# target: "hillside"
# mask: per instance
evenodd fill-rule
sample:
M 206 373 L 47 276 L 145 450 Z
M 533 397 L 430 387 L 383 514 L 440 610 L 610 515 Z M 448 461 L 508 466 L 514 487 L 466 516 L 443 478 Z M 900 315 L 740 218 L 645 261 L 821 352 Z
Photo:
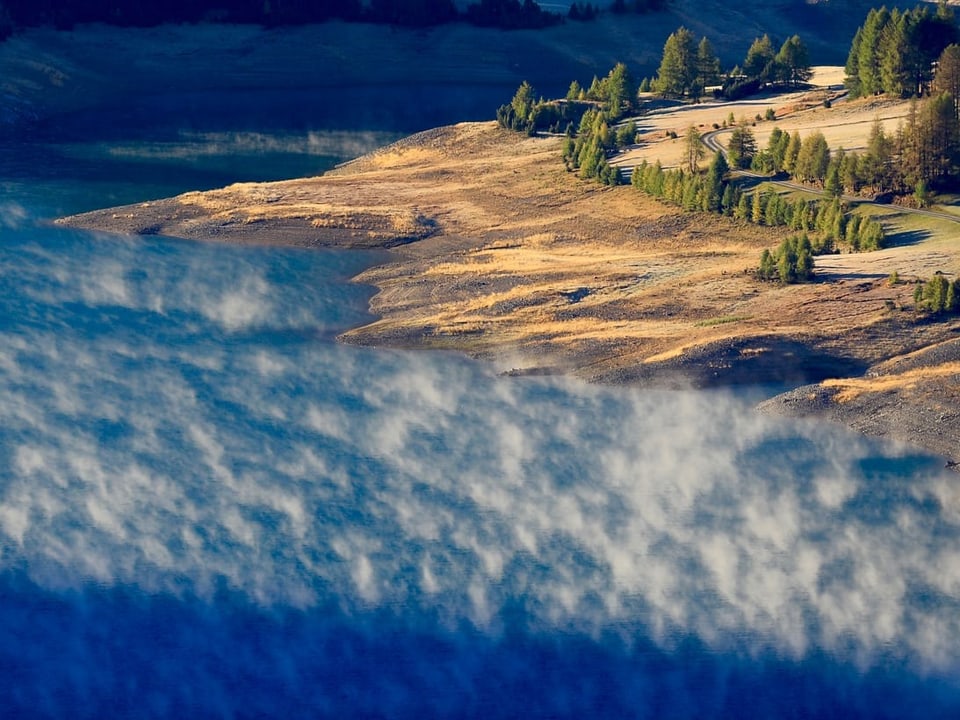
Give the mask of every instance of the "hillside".
M 955 411 L 960 320 L 932 321 L 912 310 L 913 281 L 941 270 L 954 278 L 960 269 L 955 223 L 930 222 L 919 233 L 915 220 L 893 208 L 876 208 L 897 246 L 879 252 L 821 257 L 817 260 L 816 282 L 791 287 L 757 281 L 752 272 L 762 248 L 774 246 L 788 231 L 680 210 L 657 203 L 629 187 L 603 188 L 566 172 L 559 158 L 559 138 L 530 138 L 496 128 L 492 123 L 469 123 L 425 132 L 378 151 L 323 177 L 268 184 L 246 184 L 69 218 L 66 224 L 119 232 L 152 233 L 226 242 L 395 248 L 391 261 L 356 278 L 380 288 L 370 307 L 381 319 L 343 336 L 352 343 L 460 351 L 495 362 L 505 373 L 572 373 L 592 381 L 705 387 L 760 383 L 825 383 L 783 400 L 783 411 L 833 417 L 870 432 L 909 440 L 942 454 L 954 456 L 960 432 Z M 859 110 L 864 122 L 876 109 L 868 102 L 839 106 L 832 117 L 844 127 Z M 822 108 L 798 111 L 782 121 L 784 125 L 826 124 Z M 767 98 L 774 107 L 801 103 L 797 95 Z M 943 405 L 932 421 L 926 414 Z M 735 112 L 757 106 L 752 100 Z M 887 282 L 895 270 L 901 281 Z
M 815 63 L 843 63 L 851 37 L 872 3 L 853 0 L 810 3 L 794 0 L 767 2 L 757 0 L 736 4 L 674 0 L 668 12 L 639 16 L 603 14 L 593 23 L 570 22 L 547 30 L 503 32 L 457 24 L 418 30 L 337 22 L 294 28 L 264 29 L 253 26 L 204 25 L 130 29 L 83 26 L 71 33 L 36 28 L 0 44 L 0 126 L 60 132 L 83 120 L 84 113 L 103 108 L 116 109 L 120 126 L 134 126 L 155 109 L 180 104 L 182 111 L 200 123 L 205 113 L 229 112 L 239 126 L 270 118 L 299 126 L 380 129 L 391 122 L 395 129 L 411 131 L 455 121 L 485 119 L 526 78 L 545 96 L 562 94 L 572 78 L 588 83 L 594 74 L 603 74 L 618 60 L 626 61 L 637 77 L 654 74 L 666 36 L 681 24 L 710 37 L 725 65 L 739 63 L 753 38 L 766 32 L 779 39 L 798 32 L 805 39 Z

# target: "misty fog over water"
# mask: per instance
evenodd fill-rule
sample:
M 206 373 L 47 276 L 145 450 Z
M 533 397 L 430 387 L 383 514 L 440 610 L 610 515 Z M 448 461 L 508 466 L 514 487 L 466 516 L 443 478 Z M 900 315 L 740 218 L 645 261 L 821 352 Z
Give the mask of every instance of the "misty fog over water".
M 352 348 L 334 343 L 337 332 L 365 321 L 370 289 L 347 280 L 381 255 L 222 246 L 160 238 L 123 238 L 51 228 L 42 220 L 72 210 L 186 190 L 202 172 L 230 173 L 229 154 L 260 158 L 259 173 L 286 173 L 284 143 L 308 148 L 308 133 L 263 131 L 243 142 L 206 130 L 201 142 L 223 144 L 185 166 L 170 160 L 159 183 L 154 156 L 175 157 L 181 137 L 15 148 L 0 166 L 0 606 L 0 706 L 16 717 L 311 717 L 952 717 L 960 710 L 960 489 L 939 459 L 870 441 L 827 424 L 788 422 L 758 415 L 746 395 L 589 386 L 568 378 L 500 378 L 496 367 L 452 355 Z

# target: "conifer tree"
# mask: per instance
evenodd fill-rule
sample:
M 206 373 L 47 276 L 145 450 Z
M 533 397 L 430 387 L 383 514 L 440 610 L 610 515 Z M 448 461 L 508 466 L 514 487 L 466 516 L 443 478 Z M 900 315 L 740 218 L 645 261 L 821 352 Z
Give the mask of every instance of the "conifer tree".
M 704 36 L 700 42 L 697 49 L 697 84 L 701 90 L 709 86 L 714 85 L 719 81 L 721 71 L 720 62 L 709 40 Z
M 775 59 L 775 64 L 780 74 L 780 79 L 794 86 L 807 81 L 813 76 L 806 47 L 797 35 L 793 35 L 784 42 Z
M 829 164 L 824 182 L 824 189 L 829 197 L 841 197 L 843 190 L 843 186 L 840 173 L 840 169 L 844 161 L 843 152 L 842 147 L 836 156 L 832 158 Z
M 742 67 L 743 72 L 749 77 L 764 80 L 768 80 L 768 71 L 775 59 L 775 52 L 769 36 L 765 34 L 762 38 L 756 38 L 750 46 Z
M 941 54 L 938 60 L 936 73 L 934 77 L 932 89 L 933 94 L 949 93 L 954 101 L 954 111 L 960 118 L 960 45 L 951 43 Z
M 536 100 L 536 94 L 529 82 L 523 81 L 511 101 L 511 106 L 517 118 L 525 122 L 529 116 L 531 110 Z
M 603 82 L 604 92 L 604 98 L 608 105 L 608 110 L 611 118 L 617 118 L 633 107 L 634 100 L 637 90 L 629 71 L 624 63 L 617 63 Z
M 840 167 L 841 180 L 844 192 L 855 194 L 859 192 L 861 183 L 861 179 L 859 173 L 859 155 L 856 153 L 846 153 Z
M 725 181 L 723 194 L 721 200 L 721 210 L 722 214 L 728 217 L 732 216 L 739 199 L 733 184 Z
M 665 43 L 657 78 L 654 84 L 657 92 L 665 96 L 676 97 L 683 97 L 691 92 L 697 75 L 697 47 L 693 33 L 685 28 L 681 27 L 669 36 Z
M 864 94 L 862 90 L 862 86 L 860 78 L 859 61 L 861 50 L 863 32 L 862 27 L 858 27 L 853 39 L 849 53 L 845 65 L 845 74 L 844 85 L 848 90 L 851 97 L 856 98 Z
M 684 151 L 685 163 L 687 170 L 691 173 L 698 172 L 700 160 L 704 157 L 705 149 L 701 141 L 701 136 L 696 126 L 692 125 L 687 128 L 685 136 Z
M 876 119 L 871 127 L 865 152 L 861 155 L 862 163 L 860 169 L 860 174 L 866 184 L 881 192 L 890 189 L 890 175 L 889 168 L 891 164 L 891 143 L 885 133 L 880 120 Z
M 865 96 L 882 93 L 882 84 L 880 74 L 880 56 L 879 51 L 882 30 L 889 20 L 891 13 L 884 7 L 879 9 L 871 9 L 862 28 L 859 52 L 857 62 L 859 77 L 860 94 Z
M 782 169 L 791 174 L 794 172 L 796 163 L 802 144 L 801 138 L 798 131 L 794 131 L 790 137 L 784 152 L 784 157 L 782 165 Z
M 705 184 L 705 210 L 712 212 L 721 212 L 726 184 L 725 177 L 730 168 L 722 152 L 717 152 L 711 162 L 707 172 Z
M 763 193 L 755 192 L 753 196 L 753 201 L 751 209 L 750 221 L 754 224 L 761 225 L 766 213 L 766 204 L 769 198 L 768 193 Z
M 731 134 L 728 146 L 728 152 L 730 165 L 735 168 L 746 168 L 750 167 L 751 161 L 756 151 L 756 140 L 751 130 L 744 124 L 739 124 Z
M 824 136 L 822 132 L 818 131 L 807 136 L 803 141 L 792 173 L 798 179 L 805 182 L 824 182 L 830 159 L 830 151 Z

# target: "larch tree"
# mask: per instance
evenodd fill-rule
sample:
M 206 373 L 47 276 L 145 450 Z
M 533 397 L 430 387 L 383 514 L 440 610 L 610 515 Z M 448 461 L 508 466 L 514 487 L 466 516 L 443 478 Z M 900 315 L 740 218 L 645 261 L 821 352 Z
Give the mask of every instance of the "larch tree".
M 750 46 L 742 67 L 744 73 L 751 78 L 767 79 L 766 75 L 771 65 L 775 59 L 775 52 L 769 36 L 765 34 L 762 38 L 756 38 Z
M 720 212 L 728 184 L 725 179 L 729 170 L 729 166 L 725 157 L 722 152 L 717 152 L 712 160 L 708 169 L 705 184 L 705 209 L 710 212 Z
M 783 80 L 795 87 L 799 84 L 808 81 L 812 76 L 812 72 L 809 59 L 809 55 L 806 47 L 798 35 L 793 35 L 784 42 L 775 59 L 775 65 L 779 70 Z
M 709 40 L 704 36 L 700 42 L 697 49 L 697 84 L 702 89 L 715 84 L 719 81 L 721 72 L 720 62 Z
M 697 74 L 697 46 L 693 33 L 685 28 L 681 27 L 669 36 L 665 43 L 657 78 L 654 84 L 656 91 L 664 96 L 683 97 L 692 90 Z
M 855 98 L 863 95 L 860 77 L 859 62 L 859 58 L 861 50 L 863 29 L 859 26 L 853 38 L 849 53 L 845 65 L 845 75 L 844 84 L 851 96 Z
M 782 169 L 789 173 L 793 173 L 795 168 L 796 163 L 802 144 L 801 138 L 798 131 L 795 130 L 791 135 L 785 149 Z
M 730 165 L 735 168 L 749 168 L 753 157 L 757 149 L 756 140 L 751 130 L 744 124 L 740 124 L 735 128 L 731 134 L 728 146 L 728 153 Z
M 866 150 L 861 157 L 860 175 L 865 184 L 872 186 L 876 190 L 882 192 L 890 189 L 891 183 L 890 171 L 892 162 L 892 142 L 886 135 L 882 124 L 878 118 L 874 122 L 869 133 Z
M 861 37 L 857 62 L 860 94 L 864 96 L 879 94 L 882 90 L 882 84 L 880 74 L 880 57 L 879 50 L 881 34 L 890 17 L 889 11 L 884 7 L 878 10 L 871 9 L 861 30 Z
M 919 179 L 928 183 L 935 183 L 956 172 L 960 143 L 960 135 L 953 97 L 947 92 L 924 101 L 919 112 L 917 131 L 921 162 L 919 169 Z
M 880 31 L 877 51 L 879 56 L 879 75 L 880 89 L 886 93 L 900 98 L 911 94 L 911 74 L 908 66 L 911 49 L 908 37 L 911 23 L 911 16 L 894 7 L 887 22 Z
M 690 173 L 694 173 L 698 171 L 700 162 L 705 154 L 705 149 L 701 139 L 701 135 L 695 125 L 690 125 L 686 131 L 684 148 L 685 154 L 685 164 Z
M 960 44 L 951 44 L 942 52 L 938 61 L 932 88 L 934 94 L 948 93 L 953 97 L 955 113 L 960 117 Z
M 808 136 L 803 140 L 799 154 L 796 161 L 793 173 L 799 180 L 809 182 L 821 182 L 825 180 L 830 161 L 830 152 L 828 144 L 822 132 L 817 131 Z
M 637 88 L 629 71 L 624 63 L 620 62 L 615 65 L 603 82 L 605 89 L 606 100 L 608 104 L 610 116 L 614 118 L 619 117 L 633 107 L 634 102 L 637 92 Z

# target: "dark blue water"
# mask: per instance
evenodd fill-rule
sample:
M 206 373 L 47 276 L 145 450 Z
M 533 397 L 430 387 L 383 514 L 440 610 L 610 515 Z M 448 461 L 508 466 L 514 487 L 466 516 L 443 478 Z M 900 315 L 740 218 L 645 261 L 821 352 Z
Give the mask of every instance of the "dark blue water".
M 231 247 L 166 240 L 110 237 L 47 227 L 42 219 L 63 212 L 187 189 L 208 166 L 195 159 L 160 182 L 150 165 L 130 166 L 129 151 L 20 146 L 7 155 L 0 215 L 0 714 L 4 717 L 351 717 L 928 718 L 960 715 L 960 485 L 936 460 L 906 449 L 882 446 L 824 424 L 785 423 L 756 415 L 742 396 L 589 387 L 568 379 L 502 379 L 493 367 L 449 355 L 359 349 L 335 344 L 336 332 L 365 321 L 370 289 L 347 280 L 375 258 L 359 254 Z

